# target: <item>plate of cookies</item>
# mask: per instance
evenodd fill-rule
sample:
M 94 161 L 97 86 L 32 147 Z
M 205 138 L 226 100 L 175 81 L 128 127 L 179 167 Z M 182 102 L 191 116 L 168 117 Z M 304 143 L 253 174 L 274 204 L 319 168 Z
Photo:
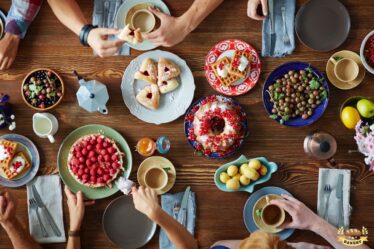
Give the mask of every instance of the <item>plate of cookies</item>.
M 121 86 L 122 94 L 125 103 L 132 114 L 144 122 L 157 124 L 168 123 L 175 120 L 184 114 L 190 105 L 194 97 L 195 85 L 193 75 L 186 62 L 178 56 L 169 52 L 158 50 L 147 52 L 142 54 L 133 60 L 126 69 L 124 73 Z
M 31 181 L 35 176 L 39 168 L 40 162 L 39 152 L 33 142 L 27 138 L 21 135 L 15 134 L 7 134 L 0 137 L 0 185 L 7 187 L 19 187 L 24 185 Z
M 251 90 L 255 86 L 259 79 L 261 70 L 261 64 L 258 53 L 256 51 L 252 46 L 243 41 L 235 39 L 229 39 L 218 43 L 211 49 L 206 57 L 204 69 L 206 77 L 210 85 L 218 92 L 230 96 L 236 96 L 244 94 Z

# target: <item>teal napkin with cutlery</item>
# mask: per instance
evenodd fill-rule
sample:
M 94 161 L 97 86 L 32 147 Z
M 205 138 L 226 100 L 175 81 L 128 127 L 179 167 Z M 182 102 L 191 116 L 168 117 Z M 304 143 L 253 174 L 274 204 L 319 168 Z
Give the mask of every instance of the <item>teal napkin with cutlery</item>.
M 262 56 L 267 57 L 282 57 L 286 55 L 290 54 L 294 51 L 295 47 L 294 23 L 295 19 L 295 0 L 268 0 L 268 6 L 270 6 L 272 1 L 274 8 L 274 24 L 275 38 L 274 53 L 271 52 L 271 24 L 270 20 L 271 12 L 269 8 L 268 15 L 263 22 L 262 33 Z M 284 33 L 284 24 L 282 16 L 282 7 L 284 7 L 285 19 L 285 25 L 286 29 L 289 39 L 289 43 L 285 43 L 283 40 Z
M 41 176 L 37 177 L 31 182 L 27 184 L 27 197 L 28 207 L 29 227 L 30 233 L 34 240 L 40 243 L 59 243 L 66 242 L 63 219 L 62 195 L 60 179 L 58 175 L 52 175 L 50 176 Z M 34 185 L 42 202 L 45 206 L 45 208 L 38 208 L 39 217 L 47 233 L 47 236 L 43 236 L 43 232 L 35 209 L 30 207 L 30 198 L 39 201 L 32 188 L 33 184 Z M 55 227 L 50 224 L 50 220 L 47 213 L 48 211 L 53 220 Z M 60 236 L 56 235 L 56 226 L 60 234 Z
M 114 28 L 115 17 L 119 8 L 125 0 L 94 0 L 94 7 L 93 11 L 92 24 L 94 25 L 98 25 L 99 27 Z M 118 52 L 117 55 L 127 56 L 130 55 L 130 47 L 125 44 L 124 44 Z M 108 38 L 112 40 L 118 39 L 115 37 L 117 36 L 112 36 Z
M 336 227 L 344 226 L 345 228 L 349 227 L 351 210 L 350 201 L 351 175 L 351 171 L 349 170 L 319 168 L 318 195 L 318 200 L 317 207 L 318 215 L 323 218 Z
M 161 196 L 161 205 L 164 211 L 177 220 L 180 216 L 180 212 L 176 211 L 175 206 L 180 207 L 182 200 L 184 192 L 180 192 L 173 194 L 165 194 Z M 187 205 L 186 226 L 187 230 L 193 235 L 194 235 L 195 224 L 196 220 L 196 202 L 195 193 L 191 191 L 189 194 Z M 169 239 L 164 231 L 161 228 L 159 242 L 159 247 L 163 249 L 176 249 L 176 248 Z

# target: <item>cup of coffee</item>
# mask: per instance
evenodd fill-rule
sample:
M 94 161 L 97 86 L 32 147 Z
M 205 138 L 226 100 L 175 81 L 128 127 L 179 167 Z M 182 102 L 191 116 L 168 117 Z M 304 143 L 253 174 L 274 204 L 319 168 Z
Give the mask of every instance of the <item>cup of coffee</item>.
M 338 60 L 334 58 L 329 59 L 334 65 L 334 73 L 338 80 L 342 82 L 349 83 L 356 79 L 358 77 L 359 73 L 359 66 L 357 62 L 352 59 L 348 58 L 339 58 Z
M 145 171 L 144 178 L 144 182 L 146 186 L 155 190 L 161 190 L 166 187 L 166 186 L 168 182 L 168 177 L 167 170 L 166 172 L 163 168 L 156 166 L 152 167 L 151 167 Z
M 139 10 L 138 10 L 132 15 L 131 20 L 131 25 L 133 29 L 135 29 L 139 28 L 141 33 L 148 33 L 152 31 L 155 27 L 156 23 L 155 15 L 154 17 L 153 13 L 146 9 L 141 9 Z
M 270 226 L 276 228 L 283 224 L 285 220 L 286 216 L 284 210 L 278 206 L 270 203 L 270 198 L 268 194 L 265 198 L 266 198 L 266 204 L 262 209 L 261 214 L 261 218 L 264 223 L 268 226 Z

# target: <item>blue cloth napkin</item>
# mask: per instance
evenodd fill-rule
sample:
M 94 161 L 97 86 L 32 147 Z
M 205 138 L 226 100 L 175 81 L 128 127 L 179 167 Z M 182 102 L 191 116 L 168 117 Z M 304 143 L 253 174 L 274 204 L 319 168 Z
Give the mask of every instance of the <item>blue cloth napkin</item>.
M 274 25 L 276 37 L 274 53 L 272 56 L 270 51 L 271 47 L 270 42 L 270 21 L 269 14 L 263 23 L 262 34 L 262 56 L 271 57 L 282 57 L 292 53 L 295 47 L 294 27 L 295 13 L 295 0 L 268 0 L 274 2 L 274 17 L 275 25 Z M 281 8 L 283 5 L 286 9 L 286 24 L 287 32 L 289 36 L 290 40 L 290 44 L 285 45 L 283 41 L 284 30 L 283 27 L 283 22 Z
M 125 0 L 94 0 L 93 20 L 92 21 L 93 25 L 97 25 L 100 27 L 114 28 L 114 23 L 115 17 L 119 8 Z M 125 44 L 121 48 L 116 55 L 121 55 L 126 56 L 130 55 L 130 47 Z M 117 37 L 116 36 L 112 36 L 108 39 L 113 40 L 117 39 Z
M 187 206 L 186 227 L 189 232 L 194 236 L 194 231 L 196 219 L 196 204 L 195 193 L 191 191 L 188 199 Z M 173 209 L 176 202 L 180 207 L 184 192 L 180 192 L 173 194 L 165 194 L 161 196 L 161 205 L 164 211 L 174 218 Z M 176 248 L 169 239 L 166 234 L 162 229 L 160 232 L 159 247 L 163 249 L 176 249 Z M 179 212 L 178 216 L 182 213 Z

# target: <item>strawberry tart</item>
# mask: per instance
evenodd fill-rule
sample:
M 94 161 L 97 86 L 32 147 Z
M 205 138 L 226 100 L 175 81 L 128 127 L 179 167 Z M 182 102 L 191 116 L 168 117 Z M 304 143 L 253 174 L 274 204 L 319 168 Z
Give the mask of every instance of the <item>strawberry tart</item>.
M 82 137 L 73 144 L 69 152 L 68 159 L 68 169 L 73 178 L 81 184 L 91 188 L 97 188 L 107 186 L 111 187 L 112 183 L 123 170 L 123 157 L 124 155 L 117 146 L 115 141 L 101 134 L 93 134 Z
M 194 139 L 201 144 L 203 150 L 210 153 L 219 152 L 227 152 L 233 145 L 238 143 L 243 137 L 242 117 L 239 110 L 229 102 L 221 101 L 215 95 L 203 101 L 194 115 L 192 123 Z

